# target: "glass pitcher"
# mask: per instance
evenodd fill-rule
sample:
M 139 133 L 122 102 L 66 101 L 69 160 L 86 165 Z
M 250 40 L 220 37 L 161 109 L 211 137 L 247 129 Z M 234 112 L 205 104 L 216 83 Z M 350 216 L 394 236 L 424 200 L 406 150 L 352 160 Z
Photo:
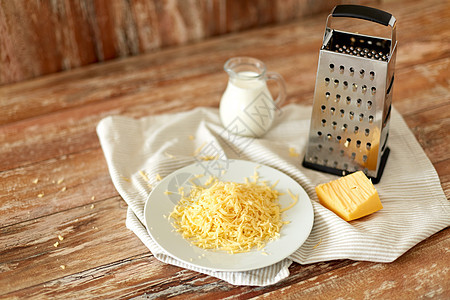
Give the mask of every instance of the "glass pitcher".
M 281 107 L 286 97 L 286 93 L 285 82 L 281 75 L 275 72 L 267 72 L 265 64 L 261 61 L 257 59 L 249 57 L 236 57 L 228 60 L 224 65 L 224 69 L 229 75 L 228 85 L 222 96 L 220 104 L 220 116 L 223 126 L 232 133 L 237 135 L 251 137 L 259 137 L 266 133 L 271 127 L 276 115 L 276 111 Z M 277 82 L 278 88 L 278 95 L 274 101 L 269 90 L 266 81 L 273 80 Z

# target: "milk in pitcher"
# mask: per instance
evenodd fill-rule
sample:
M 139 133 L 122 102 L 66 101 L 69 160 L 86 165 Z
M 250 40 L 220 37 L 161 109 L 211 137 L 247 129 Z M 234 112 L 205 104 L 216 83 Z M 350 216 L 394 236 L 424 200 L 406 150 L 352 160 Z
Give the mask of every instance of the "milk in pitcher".
M 225 63 L 224 68 L 229 76 L 228 84 L 220 103 L 220 116 L 222 123 L 227 130 L 233 134 L 242 136 L 253 137 L 259 137 L 265 134 L 270 128 L 274 120 L 276 109 L 281 105 L 285 98 L 285 90 L 284 81 L 279 73 L 271 72 L 266 72 L 266 68 L 263 62 L 254 58 L 244 57 L 232 58 Z M 273 80 L 277 82 L 279 87 L 279 94 L 276 100 L 274 101 L 266 83 L 267 80 Z
M 239 72 L 237 77 L 229 80 L 227 88 L 222 97 L 220 113 L 221 120 L 225 127 L 232 126 L 231 130 L 238 135 L 247 136 L 259 136 L 265 133 L 271 127 L 275 108 L 272 97 L 267 87 L 265 80 L 259 79 L 256 72 L 247 71 L 243 72 Z

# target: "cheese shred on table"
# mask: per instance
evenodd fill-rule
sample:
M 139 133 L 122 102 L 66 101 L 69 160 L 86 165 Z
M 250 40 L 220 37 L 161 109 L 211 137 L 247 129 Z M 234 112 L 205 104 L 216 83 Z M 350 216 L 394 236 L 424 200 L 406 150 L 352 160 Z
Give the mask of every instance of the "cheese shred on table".
M 225 182 L 216 180 L 210 183 L 210 187 L 194 186 L 188 196 L 183 196 L 170 215 L 173 220 L 172 225 L 186 239 L 198 247 L 205 249 L 223 250 L 232 253 L 247 252 L 255 248 L 262 249 L 266 243 L 279 238 L 281 227 L 289 222 L 283 222 L 281 218 L 281 208 L 278 202 L 279 192 L 264 182 L 252 182 L 246 181 L 245 183 Z

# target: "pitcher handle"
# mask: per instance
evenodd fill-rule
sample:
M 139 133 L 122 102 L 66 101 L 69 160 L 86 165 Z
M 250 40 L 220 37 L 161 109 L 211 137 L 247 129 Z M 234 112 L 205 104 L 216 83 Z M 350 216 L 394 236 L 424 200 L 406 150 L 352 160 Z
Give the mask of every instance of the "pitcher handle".
M 286 87 L 285 82 L 283 78 L 279 73 L 275 72 L 267 72 L 265 78 L 266 76 L 266 80 L 273 80 L 277 82 L 278 86 L 278 95 L 274 102 L 278 109 L 282 106 L 285 101 L 286 97 Z

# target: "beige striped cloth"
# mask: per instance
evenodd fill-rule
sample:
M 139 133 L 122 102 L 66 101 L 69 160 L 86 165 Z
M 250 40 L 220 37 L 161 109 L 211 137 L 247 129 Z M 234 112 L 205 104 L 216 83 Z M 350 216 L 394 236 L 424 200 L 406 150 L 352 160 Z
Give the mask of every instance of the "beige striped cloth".
M 336 176 L 304 168 L 301 164 L 308 136 L 311 108 L 292 104 L 282 108 L 272 128 L 264 137 L 257 139 L 238 137 L 231 139 L 219 121 L 218 110 L 213 108 L 198 108 L 191 111 L 173 114 L 151 116 L 139 119 L 134 119 L 122 116 L 111 116 L 104 119 L 98 124 L 97 131 L 113 183 L 119 193 L 128 204 L 128 210 L 126 226 L 136 234 L 152 253 L 160 261 L 214 276 L 235 285 L 246 285 L 261 286 L 273 284 L 289 276 L 288 267 L 294 262 L 306 264 L 337 259 L 347 259 L 378 262 L 391 262 L 422 240 L 450 225 L 450 205 L 443 192 L 437 173 L 399 113 L 393 108 L 388 145 L 391 150 L 383 177 L 376 186 L 384 208 L 376 213 L 359 220 L 346 222 L 319 204 L 314 189 L 316 185 L 333 180 Z M 163 177 L 180 168 L 195 162 L 194 151 L 206 143 L 211 143 L 229 159 L 243 159 L 270 166 L 282 171 L 294 179 L 306 190 L 312 201 L 315 216 L 313 229 L 308 239 L 294 254 L 274 265 L 260 269 L 243 272 L 216 272 L 198 268 L 171 257 L 152 240 L 144 225 L 144 205 L 152 187 L 157 184 L 157 173 Z M 290 148 L 294 148 L 299 155 L 294 157 Z M 140 172 L 144 171 L 148 177 L 148 182 Z

